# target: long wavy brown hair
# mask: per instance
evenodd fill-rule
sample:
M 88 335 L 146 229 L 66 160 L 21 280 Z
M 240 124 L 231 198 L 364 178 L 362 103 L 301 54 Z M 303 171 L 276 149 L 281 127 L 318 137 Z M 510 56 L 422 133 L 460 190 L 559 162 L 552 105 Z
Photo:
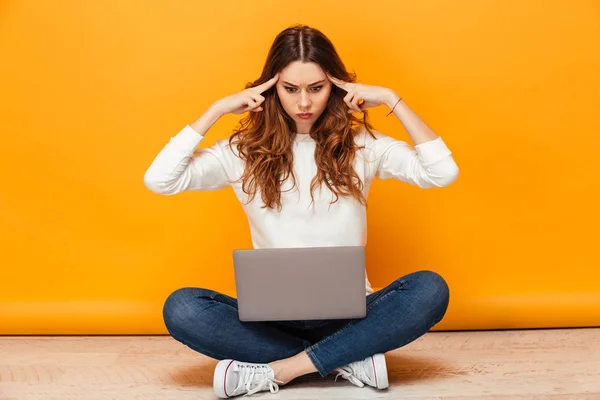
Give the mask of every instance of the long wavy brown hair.
M 291 176 L 293 183 L 292 190 L 296 185 L 296 178 L 294 174 L 292 144 L 296 128 L 294 120 L 287 114 L 280 102 L 275 85 L 261 94 L 265 99 L 262 112 L 250 112 L 239 121 L 239 126 L 229 138 L 230 147 L 235 140 L 240 157 L 245 161 L 245 170 L 241 178 L 243 191 L 250 196 L 249 202 L 255 197 L 259 188 L 264 207 L 281 209 L 281 184 Z M 314 204 L 313 191 L 324 183 L 336 197 L 330 204 L 337 202 L 340 196 L 352 196 L 366 207 L 366 199 L 363 193 L 363 183 L 353 167 L 356 151 L 363 147 L 355 144 L 355 137 L 363 126 L 375 138 L 372 125 L 367 121 L 368 111 L 364 110 L 362 120 L 347 112 L 349 108 L 343 100 L 347 92 L 333 85 L 325 110 L 312 126 L 309 133 L 316 143 L 315 158 L 318 172 L 311 182 L 311 199 Z M 266 82 L 294 61 L 314 62 L 333 77 L 349 82 L 356 82 L 356 74 L 347 71 L 331 41 L 317 29 L 304 25 L 294 25 L 279 33 L 271 46 L 260 78 L 245 85 L 246 89 Z

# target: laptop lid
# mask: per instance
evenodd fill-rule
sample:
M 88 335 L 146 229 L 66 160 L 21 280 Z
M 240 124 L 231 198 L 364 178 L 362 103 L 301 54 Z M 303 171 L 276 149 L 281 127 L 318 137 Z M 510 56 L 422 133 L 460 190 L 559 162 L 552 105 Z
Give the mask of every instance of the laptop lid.
M 266 321 L 362 318 L 366 316 L 365 271 L 365 249 L 361 246 L 343 246 L 339 247 L 282 248 L 238 250 L 233 251 L 235 278 L 240 321 Z

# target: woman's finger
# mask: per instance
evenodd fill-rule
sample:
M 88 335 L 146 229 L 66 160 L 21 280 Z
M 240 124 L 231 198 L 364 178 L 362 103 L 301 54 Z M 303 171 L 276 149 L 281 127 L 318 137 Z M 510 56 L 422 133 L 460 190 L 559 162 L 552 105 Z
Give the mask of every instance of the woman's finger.
M 263 107 L 262 106 L 254 107 L 247 106 L 243 111 L 244 112 L 251 112 L 262 111 L 263 109 Z
M 253 108 L 257 107 L 257 103 L 251 98 L 253 97 L 248 96 L 246 101 L 248 106 L 248 107 Z
M 358 92 L 354 92 L 351 99 L 349 100 L 350 108 L 355 111 L 358 112 L 362 112 L 358 106 L 358 101 L 361 100 L 360 95 Z
M 279 73 L 277 73 L 274 77 L 263 83 L 253 88 L 251 88 L 254 92 L 259 94 L 267 90 L 272 87 L 276 83 L 279 78 Z
M 360 99 L 361 101 L 360 96 L 357 92 L 353 97 L 351 101 L 351 102 L 353 109 L 357 111 L 357 112 L 361 112 L 360 108 L 358 106 L 358 102 Z
M 257 104 L 260 104 L 265 101 L 265 97 L 261 95 L 250 91 L 248 94 Z
M 354 92 L 352 91 L 351 91 L 347 93 L 347 94 L 343 99 L 343 100 L 350 109 L 352 109 L 352 106 L 350 102 L 353 96 L 354 96 Z
M 334 84 L 340 88 L 344 90 L 349 91 L 349 84 L 346 82 L 333 77 L 331 75 L 327 74 L 326 74 L 330 81 Z

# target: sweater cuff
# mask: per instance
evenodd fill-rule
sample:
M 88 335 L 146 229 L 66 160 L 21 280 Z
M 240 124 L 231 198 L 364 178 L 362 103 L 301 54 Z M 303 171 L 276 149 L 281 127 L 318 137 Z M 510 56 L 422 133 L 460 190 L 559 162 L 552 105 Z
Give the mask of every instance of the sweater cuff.
M 197 146 L 201 143 L 204 138 L 205 137 L 201 135 L 196 131 L 189 125 L 186 125 L 179 133 L 172 138 L 172 141 L 176 143 L 180 147 L 191 150 L 191 151 L 195 150 Z
M 415 148 L 419 159 L 423 165 L 433 164 L 442 159 L 452 154 L 452 153 L 439 135 L 436 139 L 416 145 Z

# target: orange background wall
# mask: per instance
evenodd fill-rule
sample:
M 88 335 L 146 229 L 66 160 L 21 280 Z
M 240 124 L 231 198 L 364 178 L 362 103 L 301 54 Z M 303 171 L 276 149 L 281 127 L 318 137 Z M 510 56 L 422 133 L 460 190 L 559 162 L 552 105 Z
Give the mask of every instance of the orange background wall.
M 376 289 L 400 276 L 419 269 L 432 269 L 445 276 L 451 288 L 451 303 L 445 319 L 433 329 L 557 327 L 600 325 L 600 252 L 598 248 L 599 200 L 600 8 L 597 1 L 457 2 L 436 0 L 360 2 L 239 2 L 237 6 L 215 2 L 28 1 L 2 2 L 0 30 L 0 129 L 2 136 L 0 206 L 1 246 L 0 333 L 166 333 L 161 314 L 163 301 L 170 292 L 182 286 L 203 286 L 235 295 L 231 250 L 251 247 L 246 218 L 231 189 L 218 192 L 159 196 L 144 187 L 143 173 L 168 140 L 220 98 L 243 89 L 245 83 L 258 77 L 270 44 L 279 31 L 298 21 L 319 28 L 332 39 L 349 70 L 357 72 L 360 82 L 393 88 L 448 143 L 461 170 L 458 180 L 447 188 L 423 190 L 397 181 L 378 181 L 371 190 L 369 212 L 368 275 Z M 376 129 L 410 143 L 401 123 L 380 106 L 371 112 Z M 229 135 L 240 116 L 228 115 L 214 125 L 203 146 Z

